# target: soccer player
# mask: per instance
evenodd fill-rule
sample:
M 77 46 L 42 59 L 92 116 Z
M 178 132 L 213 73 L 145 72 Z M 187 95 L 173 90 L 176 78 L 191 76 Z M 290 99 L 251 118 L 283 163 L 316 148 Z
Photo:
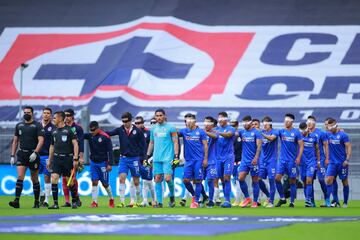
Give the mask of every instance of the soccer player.
M 233 181 L 235 189 L 235 200 L 232 204 L 232 206 L 237 206 L 240 204 L 240 200 L 241 194 L 240 185 L 238 179 L 238 167 L 240 166 L 242 151 L 242 143 L 241 138 L 239 135 L 238 130 L 239 124 L 237 120 L 231 120 L 230 122 L 230 126 L 232 126 L 235 130 L 234 150 L 235 161 L 234 162 L 234 167 L 232 175 L 233 177 Z
M 112 169 L 113 159 L 113 155 L 112 142 L 110 136 L 100 129 L 97 121 L 91 121 L 89 127 L 90 133 L 84 134 L 84 139 L 88 140 L 90 149 L 90 167 L 92 183 L 92 202 L 90 206 L 92 208 L 98 207 L 98 184 L 99 179 L 105 189 L 109 197 L 109 207 L 114 209 L 114 200 L 111 187 L 109 184 L 109 173 Z
M 307 126 L 307 123 L 303 122 L 299 124 L 299 129 L 303 137 L 304 149 L 301 160 L 300 169 L 301 175 L 301 179 L 304 185 L 305 207 L 315 207 L 313 196 L 313 180 L 315 176 L 317 165 L 320 165 L 320 155 L 319 146 L 318 141 L 319 143 L 318 137 L 312 132 L 311 134 Z
M 325 177 L 326 169 L 329 163 L 329 155 L 328 146 L 327 133 L 323 131 L 318 128 L 316 128 L 316 118 L 313 116 L 308 116 L 307 121 L 307 125 L 309 132 L 315 134 L 318 140 L 318 144 L 320 155 L 320 160 L 317 164 L 317 169 L 316 171 L 318 180 L 320 184 L 322 191 L 324 195 L 324 200 L 326 197 L 326 190 L 327 190 L 325 181 Z M 327 204 L 325 204 L 321 206 L 325 206 Z
M 218 135 L 218 139 L 216 144 L 217 152 L 217 168 L 218 178 L 222 181 L 224 196 L 225 200 L 221 207 L 226 208 L 231 208 L 230 198 L 231 190 L 231 184 L 230 180 L 234 165 L 234 139 L 235 129 L 228 124 L 228 114 L 225 112 L 220 112 L 218 115 L 218 120 L 219 126 L 213 131 Z
M 260 173 L 264 173 L 264 171 L 262 168 L 262 167 L 264 164 L 262 162 L 262 156 L 260 153 L 259 164 L 259 178 L 258 180 L 260 189 L 265 195 L 267 199 L 266 200 L 264 203 L 265 208 L 266 206 L 270 200 L 270 194 L 267 188 L 265 183 L 264 182 L 262 177 L 261 179 Z M 252 127 L 257 130 L 261 133 L 260 124 L 260 120 L 258 119 L 252 119 Z M 259 200 L 258 205 L 261 205 Z
M 299 130 L 293 127 L 293 123 L 295 119 L 294 115 L 290 113 L 285 115 L 284 124 L 285 125 L 283 129 L 279 130 L 279 136 L 281 143 L 280 152 L 280 156 L 276 170 L 276 175 L 275 179 L 276 187 L 280 195 L 280 199 L 276 206 L 276 207 L 280 207 L 281 205 L 286 204 L 283 187 L 281 181 L 284 174 L 286 174 L 289 176 L 290 188 L 290 202 L 289 207 L 295 207 L 294 202 L 296 195 L 297 188 L 296 184 L 298 173 L 298 167 L 300 163 L 301 159 L 303 153 L 304 145 L 301 134 Z
M 44 131 L 40 123 L 33 119 L 33 108 L 30 106 L 25 106 L 23 109 L 23 119 L 25 120 L 16 124 L 15 131 L 12 144 L 10 162 L 11 166 L 15 164 L 15 152 L 17 158 L 16 167 L 18 176 L 17 177 L 16 187 L 15 192 L 15 197 L 14 201 L 9 201 L 9 206 L 16 208 L 20 208 L 20 204 L 19 202 L 22 190 L 23 190 L 23 183 L 25 176 L 25 174 L 28 167 L 30 170 L 31 176 L 31 180 L 33 184 L 34 199 L 34 203 L 33 208 L 39 208 L 40 206 L 39 200 L 40 192 L 40 184 L 38 178 L 38 171 L 40 163 L 39 152 L 40 151 L 44 141 Z
M 179 137 L 183 138 L 185 160 L 183 180 L 186 188 L 194 198 L 189 208 L 199 208 L 199 201 L 202 189 L 202 181 L 204 177 L 204 170 L 208 165 L 208 148 L 207 137 L 205 131 L 196 126 L 196 119 L 195 115 L 189 113 L 185 115 L 185 120 L 186 128 L 180 129 L 179 132 Z M 191 181 L 193 180 L 195 187 L 195 192 Z
M 245 116 L 242 120 L 242 122 L 244 129 L 239 131 L 239 136 L 241 137 L 243 146 L 242 156 L 242 160 L 240 165 L 238 169 L 238 177 L 240 184 L 241 189 L 245 197 L 244 201 L 241 202 L 239 206 L 242 207 L 246 207 L 252 203 L 251 207 L 255 208 L 259 206 L 258 202 L 259 192 L 260 191 L 259 186 L 258 180 L 259 160 L 261 150 L 262 142 L 262 138 L 260 132 L 256 129 L 252 127 L 252 120 L 251 116 Z M 245 181 L 246 177 L 250 173 L 252 180 L 253 193 L 254 199 L 253 204 L 248 192 L 248 187 Z
M 120 202 L 116 207 L 125 207 L 125 193 L 126 187 L 125 182 L 129 171 L 129 169 L 135 186 L 136 192 L 135 199 L 131 199 L 129 207 L 136 207 L 137 203 L 140 199 L 140 190 L 139 179 L 140 175 L 139 168 L 139 163 L 145 159 L 146 151 L 146 143 L 145 138 L 143 132 L 139 128 L 132 124 L 132 114 L 129 112 L 124 112 L 121 117 L 123 125 L 110 131 L 106 132 L 108 135 L 113 136 L 118 135 L 119 138 L 120 150 L 119 168 L 118 169 L 120 185 L 119 184 L 120 198 Z
M 39 175 L 40 174 L 44 174 L 44 193 L 41 194 L 40 199 L 40 204 L 44 207 L 49 207 L 49 197 L 51 193 L 51 174 L 46 167 L 47 162 L 49 157 L 49 150 L 51 139 L 51 134 L 54 129 L 55 129 L 55 125 L 52 122 L 52 109 L 47 107 L 45 107 L 42 111 L 42 118 L 41 123 L 44 130 L 44 143 L 39 153 L 40 157 Z
M 153 170 L 151 165 L 148 165 L 144 164 L 144 161 L 140 161 L 140 174 L 142 181 L 142 194 L 143 200 L 141 204 L 142 208 L 143 207 L 149 206 L 148 199 L 148 194 L 149 190 L 152 198 L 151 206 L 155 204 L 155 191 L 153 181 L 152 182 L 153 176 Z M 150 141 L 150 130 L 146 128 L 144 124 L 145 122 L 142 116 L 138 116 L 136 117 L 135 118 L 135 126 L 137 126 L 143 132 L 146 142 L 146 150 L 148 146 Z M 135 188 L 135 186 L 131 180 L 131 184 L 130 188 Z
M 155 112 L 155 116 L 157 124 L 151 128 L 150 133 L 150 142 L 148 147 L 147 156 L 148 159 L 153 152 L 153 164 L 155 179 L 155 188 L 157 203 L 154 207 L 159 208 L 163 208 L 163 194 L 162 183 L 164 178 L 167 183 L 170 193 L 170 198 L 169 207 L 175 207 L 174 186 L 174 182 L 172 177 L 173 171 L 172 166 L 172 162 L 179 161 L 179 154 L 178 156 L 179 149 L 178 138 L 176 129 L 165 121 L 166 117 L 164 109 L 157 109 Z
M 74 121 L 74 118 L 75 114 L 74 110 L 70 108 L 64 111 L 65 115 L 65 124 L 71 128 L 77 138 L 78 142 L 79 150 L 79 162 L 82 166 L 84 163 L 83 155 L 84 151 L 84 141 L 83 134 L 84 132 L 82 127 Z M 65 200 L 65 204 L 61 206 L 64 207 L 69 207 L 71 206 L 70 201 L 70 196 L 69 189 L 66 184 L 65 177 L 63 177 L 62 182 L 62 186 L 64 194 Z M 81 207 L 82 204 L 79 197 L 78 192 L 78 182 L 76 178 L 76 173 L 74 176 L 74 182 L 76 191 L 77 201 L 77 207 Z
M 347 134 L 339 129 L 337 123 L 335 119 L 328 119 L 328 127 L 329 131 L 327 135 L 329 144 L 329 164 L 326 173 L 327 194 L 326 203 L 327 207 L 331 206 L 329 199 L 332 192 L 333 183 L 335 176 L 339 176 L 342 181 L 343 187 L 343 195 L 344 197 L 343 208 L 346 208 L 348 203 L 349 193 L 348 173 L 349 163 L 351 157 L 352 151 L 350 140 Z
M 272 128 L 272 117 L 267 116 L 262 119 L 263 129 L 261 132 L 262 138 L 262 149 L 260 157 L 259 178 L 264 179 L 269 178 L 270 192 L 269 202 L 264 206 L 271 209 L 274 205 L 274 199 L 276 190 L 275 183 L 275 177 L 277 160 L 278 144 L 278 131 Z
M 70 184 L 69 188 L 71 193 L 72 199 L 72 208 L 74 209 L 79 208 L 77 204 L 78 200 L 77 192 L 75 183 L 74 178 L 70 179 L 71 175 L 75 176 L 76 169 L 78 166 L 78 155 L 79 149 L 78 144 L 77 137 L 73 131 L 72 131 L 70 126 L 65 125 L 64 121 L 65 119 L 65 112 L 59 111 L 54 113 L 53 121 L 57 129 L 52 132 L 51 142 L 49 150 L 49 160 L 47 166 L 47 168 L 52 170 L 51 174 L 52 192 L 54 203 L 49 209 L 59 209 L 58 200 L 58 183 L 60 175 L 64 177 L 63 181 Z

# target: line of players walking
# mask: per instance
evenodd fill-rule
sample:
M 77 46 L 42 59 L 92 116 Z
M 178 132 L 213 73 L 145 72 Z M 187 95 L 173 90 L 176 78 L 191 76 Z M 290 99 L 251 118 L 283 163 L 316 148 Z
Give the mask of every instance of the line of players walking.
M 15 199 L 8 204 L 12 207 L 19 208 L 26 168 L 30 169 L 34 195 L 34 208 L 45 207 L 52 209 L 59 209 L 58 192 L 58 181 L 62 176 L 62 186 L 65 197 L 65 203 L 62 207 L 78 208 L 82 204 L 79 197 L 76 173 L 83 169 L 84 140 L 88 140 L 90 148 L 90 164 L 92 183 L 92 203 L 90 207 L 98 207 L 98 182 L 101 182 L 109 197 L 109 207 L 115 207 L 113 195 L 109 180 L 109 174 L 114 163 L 113 150 L 111 136 L 119 136 L 120 154 L 118 171 L 119 177 L 119 201 L 116 207 L 145 207 L 151 205 L 156 208 L 163 208 L 164 181 L 168 187 L 170 200 L 168 206 L 175 207 L 174 182 L 174 174 L 176 167 L 184 165 L 183 182 L 187 190 L 185 196 L 180 202 L 181 207 L 186 205 L 186 195 L 191 197 L 191 208 L 220 206 L 224 208 L 235 206 L 256 208 L 261 205 L 259 199 L 260 189 L 266 196 L 265 207 L 279 207 L 287 202 L 284 191 L 283 184 L 285 174 L 290 190 L 290 200 L 289 207 L 294 207 L 297 190 L 297 183 L 299 179 L 304 183 L 305 207 L 315 207 L 313 180 L 317 177 L 323 192 L 325 201 L 322 207 L 340 207 L 336 177 L 342 180 L 344 198 L 343 207 L 347 207 L 349 194 L 348 169 L 351 152 L 351 145 L 348 135 L 339 128 L 335 119 L 329 118 L 325 120 L 325 132 L 316 127 L 316 120 L 314 116 L 309 116 L 306 122 L 301 122 L 298 129 L 293 126 L 295 118 L 293 114 L 286 114 L 284 120 L 284 128 L 277 130 L 273 129 L 271 117 L 263 117 L 260 129 L 260 121 L 247 116 L 242 118 L 243 129 L 239 130 L 239 121 L 229 119 L 226 112 L 220 112 L 216 119 L 211 116 L 205 117 L 203 129 L 198 126 L 195 115 L 189 113 L 184 116 L 185 128 L 178 130 L 166 121 L 165 111 L 161 109 L 156 110 L 154 118 L 150 121 L 153 127 L 149 130 L 144 127 L 144 119 L 138 115 L 133 123 L 132 113 L 124 112 L 121 117 L 123 125 L 110 131 L 102 131 L 97 121 L 92 121 L 89 126 L 90 132 L 85 134 L 80 126 L 74 122 L 74 111 L 70 109 L 55 112 L 52 118 L 52 111 L 49 107 L 43 109 L 41 122 L 34 121 L 33 107 L 27 106 L 23 108 L 24 120 L 16 125 L 10 160 L 11 165 L 16 163 L 18 176 L 15 192 Z M 131 175 L 130 194 L 130 204 L 125 204 L 126 179 L 129 171 Z M 231 176 L 235 182 L 235 202 L 230 203 L 231 187 Z M 38 174 L 44 174 L 44 193 L 41 197 Z M 253 199 L 249 194 L 246 178 L 250 174 L 252 182 Z M 224 201 L 221 205 L 219 185 L 221 181 Z M 180 159 L 180 142 L 181 138 L 184 158 Z M 279 195 L 279 202 L 274 203 L 276 189 Z M 51 191 L 54 204 L 49 206 Z M 240 202 L 240 188 L 245 198 Z M 264 182 L 265 178 L 269 180 L 269 190 Z M 153 201 L 148 201 L 149 191 Z M 208 191 L 207 196 L 203 180 Z M 329 202 L 332 195 L 334 202 Z M 72 199 L 70 204 L 70 192 Z

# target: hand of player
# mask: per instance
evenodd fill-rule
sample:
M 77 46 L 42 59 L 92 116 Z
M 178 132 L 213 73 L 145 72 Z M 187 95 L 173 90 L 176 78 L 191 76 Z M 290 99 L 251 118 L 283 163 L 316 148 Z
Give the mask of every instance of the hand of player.
M 300 158 L 296 158 L 295 163 L 297 164 L 295 165 L 300 165 L 301 158 L 300 160 Z
M 317 164 L 318 169 L 322 168 L 321 167 L 320 161 L 318 161 Z
M 15 157 L 13 156 L 11 156 L 10 161 L 11 166 L 13 166 L 15 163 Z
M 78 164 L 78 160 L 75 161 L 74 159 L 73 164 L 73 168 L 77 169 Z
M 327 157 L 325 160 L 325 166 L 327 167 L 329 163 L 329 159 Z
M 151 166 L 152 165 L 153 157 L 150 157 L 148 154 L 146 158 L 143 162 L 143 166 L 147 167 L 145 166 Z
M 202 167 L 205 168 L 208 166 L 208 159 L 204 159 L 202 163 Z
M 171 160 L 172 168 L 174 168 L 178 167 L 178 166 L 180 162 L 179 158 L 178 158 L 176 155 L 172 161 Z
M 50 173 L 51 169 L 51 162 L 49 161 L 47 161 L 46 166 L 47 169 Z
M 29 160 L 30 162 L 34 162 L 35 161 L 37 157 L 37 153 L 35 152 L 34 152 L 30 155 Z
M 344 166 L 342 167 L 347 167 L 349 164 L 348 160 L 345 160 L 342 165 Z
M 257 165 L 258 161 L 258 159 L 256 158 L 254 158 L 251 163 L 253 166 Z
M 107 165 L 106 170 L 107 172 L 111 172 L 112 168 L 112 166 L 111 165 Z
M 79 161 L 81 165 L 84 165 L 84 160 L 83 156 L 79 156 Z

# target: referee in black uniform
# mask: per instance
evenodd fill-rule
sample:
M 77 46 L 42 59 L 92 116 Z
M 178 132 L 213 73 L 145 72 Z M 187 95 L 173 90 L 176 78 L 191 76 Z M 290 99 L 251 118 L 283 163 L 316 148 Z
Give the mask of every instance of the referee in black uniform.
M 33 120 L 33 108 L 29 106 L 25 106 L 23 110 L 23 115 L 24 121 L 18 123 L 15 128 L 15 133 L 12 144 L 10 164 L 11 163 L 12 166 L 15 162 L 15 153 L 16 151 L 17 163 L 16 161 L 18 177 L 16 184 L 15 196 L 15 200 L 9 202 L 9 206 L 16 208 L 20 207 L 19 201 L 23 187 L 23 182 L 27 168 L 29 168 L 31 173 L 31 178 L 33 185 L 33 190 L 35 199 L 33 208 L 39 208 L 40 185 L 38 178 L 38 171 L 40 163 L 39 151 L 40 151 L 44 141 L 44 131 L 40 123 Z
M 77 169 L 78 163 L 78 156 L 79 150 L 77 138 L 76 134 L 71 130 L 71 127 L 65 125 L 64 121 L 65 117 L 65 113 L 63 111 L 55 112 L 53 121 L 57 129 L 52 132 L 52 136 L 51 141 L 49 152 L 49 159 L 47 168 L 52 170 L 51 176 L 52 190 L 54 205 L 50 206 L 49 209 L 59 209 L 58 200 L 58 183 L 60 175 L 66 177 L 66 182 L 68 182 L 73 168 Z M 72 179 L 69 187 L 71 192 L 72 200 L 72 208 L 77 208 L 77 204 L 76 189 L 73 179 Z

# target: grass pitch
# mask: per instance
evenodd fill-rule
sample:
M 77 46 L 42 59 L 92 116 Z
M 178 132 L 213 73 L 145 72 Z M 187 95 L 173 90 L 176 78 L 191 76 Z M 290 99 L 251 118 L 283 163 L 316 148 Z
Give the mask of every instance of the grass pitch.
M 32 209 L 33 198 L 28 196 L 22 197 L 20 203 L 22 208 L 14 209 L 9 207 L 8 202 L 14 198 L 1 196 L 0 199 L 0 216 L 26 216 L 38 214 L 74 214 L 78 213 L 85 214 L 161 214 L 216 215 L 255 216 L 313 216 L 320 217 L 331 216 L 335 217 L 344 216 L 360 216 L 360 201 L 349 201 L 349 208 L 305 208 L 303 201 L 297 201 L 295 209 L 291 209 L 286 206 L 280 208 L 266 209 L 262 207 L 255 209 L 235 207 L 229 209 L 215 208 L 209 209 L 205 208 L 191 209 L 188 207 L 183 207 L 156 209 L 150 207 L 146 208 L 119 208 L 111 209 L 107 207 L 108 199 L 105 197 L 99 197 L 99 208 L 92 209 L 88 207 L 91 202 L 91 197 L 82 197 L 83 206 L 78 209 L 60 208 L 60 210 L 36 209 Z M 255 239 L 277 240 L 288 239 L 298 240 L 321 239 L 331 240 L 346 239 L 359 239 L 358 229 L 360 228 L 360 221 L 349 221 L 347 222 L 315 223 L 298 223 L 283 227 L 261 230 L 250 230 L 250 231 L 212 236 L 196 237 L 196 239 L 244 239 L 248 240 Z M 0 234 L 1 239 L 25 239 L 29 240 L 36 239 L 82 239 L 86 238 L 91 239 L 108 239 L 131 238 L 132 240 L 143 239 L 149 240 L 176 239 L 186 240 L 195 238 L 194 236 L 157 236 L 144 234 L 139 236 L 113 235 L 60 235 L 54 234 L 50 235 L 46 234 L 17 234 Z M 63 198 L 61 197 L 59 203 L 63 203 Z M 317 202 L 318 207 L 322 202 Z

